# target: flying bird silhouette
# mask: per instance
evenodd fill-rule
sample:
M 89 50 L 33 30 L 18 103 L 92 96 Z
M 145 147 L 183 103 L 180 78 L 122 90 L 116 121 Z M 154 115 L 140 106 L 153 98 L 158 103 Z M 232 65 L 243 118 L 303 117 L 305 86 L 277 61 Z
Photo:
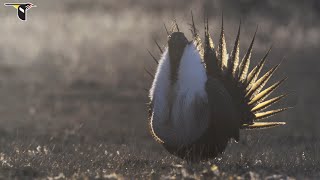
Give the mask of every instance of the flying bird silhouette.
M 17 8 L 17 15 L 20 20 L 25 21 L 27 20 L 27 11 L 33 7 L 37 7 L 37 6 L 31 3 L 6 3 L 3 5 L 8 6 L 13 6 L 16 10 Z
M 264 89 L 263 88 L 279 66 L 279 64 L 269 70 L 264 75 L 259 76 L 271 48 L 267 52 L 260 62 L 249 72 L 249 68 L 252 50 L 256 35 L 256 31 L 249 47 L 241 62 L 239 56 L 240 24 L 232 52 L 228 56 L 226 45 L 223 23 L 223 17 L 219 45 L 215 47 L 209 32 L 208 18 L 205 18 L 204 39 L 201 40 L 192 16 L 191 30 L 193 39 L 189 42 L 182 31 L 181 33 L 176 22 L 171 32 L 166 29 L 168 36 L 168 42 L 164 51 L 156 41 L 162 55 L 159 61 L 149 52 L 152 57 L 158 65 L 154 76 L 149 70 L 147 72 L 154 79 L 149 93 L 150 103 L 148 103 L 149 124 L 150 132 L 155 140 L 160 143 L 171 153 L 188 161 L 200 161 L 215 157 L 224 151 L 230 139 L 239 140 L 239 129 L 257 129 L 273 127 L 286 124 L 283 122 L 256 122 L 259 120 L 270 117 L 280 112 L 287 110 L 287 108 L 263 111 L 286 96 L 285 94 L 266 100 L 268 96 L 284 82 L 285 78 Z

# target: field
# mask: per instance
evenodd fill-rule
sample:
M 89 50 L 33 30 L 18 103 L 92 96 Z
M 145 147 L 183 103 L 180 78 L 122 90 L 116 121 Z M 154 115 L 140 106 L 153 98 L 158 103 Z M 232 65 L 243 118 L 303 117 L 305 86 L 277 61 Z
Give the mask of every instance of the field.
M 28 22 L 21 22 L 17 19 L 15 9 L 1 6 L 0 52 L 0 179 L 187 179 L 320 179 L 320 118 L 318 93 L 320 89 L 319 78 L 320 17 L 320 5 L 318 1 L 255 1 L 249 0 L 235 1 L 231 0 L 173 1 L 140 0 L 136 1 L 125 0 L 120 2 L 114 0 L 106 1 L 71 0 L 63 2 L 47 1 L 30 1 L 38 6 L 28 11 Z M 233 44 L 240 18 L 242 22 L 241 49 L 240 54 L 244 55 L 257 24 L 259 28 L 252 58 L 253 64 L 259 61 L 272 43 L 273 49 L 266 65 L 269 68 L 285 59 L 272 81 L 288 76 L 288 80 L 276 93 L 289 92 L 288 98 L 280 102 L 276 107 L 291 106 L 295 108 L 271 118 L 271 120 L 288 122 L 286 126 L 258 131 L 242 131 L 240 143 L 231 142 L 223 155 L 211 161 L 190 165 L 168 153 L 152 139 L 147 130 L 147 116 L 146 105 L 148 98 L 144 88 L 150 88 L 151 79 L 144 73 L 144 68 L 155 70 L 155 65 L 148 53 L 147 48 L 159 58 L 159 53 L 153 39 L 165 45 L 166 37 L 163 22 L 169 26 L 175 17 L 189 38 L 190 10 L 195 14 L 195 19 L 201 31 L 203 24 L 203 8 L 209 12 L 211 29 L 214 40 L 217 44 L 221 25 L 221 15 L 223 9 L 226 36 L 229 50 Z

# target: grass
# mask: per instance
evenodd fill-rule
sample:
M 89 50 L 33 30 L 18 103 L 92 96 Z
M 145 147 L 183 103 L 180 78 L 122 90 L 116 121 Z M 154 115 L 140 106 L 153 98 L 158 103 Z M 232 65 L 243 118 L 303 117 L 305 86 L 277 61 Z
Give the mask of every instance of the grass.
M 92 179 L 125 178 L 140 178 L 163 179 L 179 178 L 203 179 L 207 178 L 224 179 L 228 178 L 241 179 L 255 178 L 262 179 L 284 179 L 305 178 L 316 179 L 320 177 L 320 155 L 319 151 L 320 143 L 319 139 L 314 138 L 286 136 L 276 134 L 282 127 L 273 130 L 253 131 L 242 131 L 240 143 L 231 142 L 223 155 L 211 161 L 190 165 L 179 159 L 169 154 L 151 138 L 146 129 L 143 98 L 131 100 L 122 96 L 113 96 L 108 92 L 102 91 L 107 88 L 100 84 L 100 88 L 89 89 L 76 87 L 76 90 L 73 85 L 65 87 L 61 90 L 43 94 L 34 110 L 28 113 L 32 117 L 33 125 L 23 125 L 12 130 L 2 130 L 0 142 L 0 177 L 17 179 L 78 179 L 87 178 Z
M 193 165 L 189 165 L 165 152 L 162 148 L 156 145 L 150 140 L 144 141 L 142 145 L 126 142 L 122 144 L 99 142 L 96 140 L 75 136 L 70 136 L 67 138 L 47 138 L 41 137 L 42 141 L 36 138 L 23 140 L 23 138 L 1 140 L 1 152 L 0 156 L 1 168 L 1 176 L 5 178 L 36 178 L 41 179 L 60 176 L 77 179 L 87 177 L 91 179 L 96 178 L 96 179 L 109 177 L 142 178 L 183 178 L 221 178 L 225 179 L 230 177 L 247 179 L 248 176 L 256 176 L 260 178 L 277 177 L 294 178 L 313 178 L 315 179 L 319 177 L 319 154 L 318 152 L 319 142 L 290 149 L 293 145 L 289 143 L 280 146 L 277 142 L 268 144 L 259 142 L 255 139 L 250 141 L 251 143 L 245 144 L 248 139 L 243 139 L 239 144 L 232 144 L 222 156 L 214 160 Z M 306 143 L 298 141 L 301 145 Z

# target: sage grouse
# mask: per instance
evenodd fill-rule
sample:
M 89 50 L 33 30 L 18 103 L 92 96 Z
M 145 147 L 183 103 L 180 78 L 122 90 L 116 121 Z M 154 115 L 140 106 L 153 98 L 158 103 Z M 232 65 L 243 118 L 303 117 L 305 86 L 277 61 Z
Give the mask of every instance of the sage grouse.
M 150 99 L 149 108 L 149 123 L 150 131 L 155 140 L 162 144 L 169 152 L 183 159 L 190 161 L 200 161 L 215 157 L 224 151 L 230 139 L 239 140 L 239 129 L 258 129 L 272 127 L 286 124 L 283 122 L 255 122 L 258 120 L 272 116 L 289 108 L 265 111 L 261 112 L 287 95 L 282 95 L 266 100 L 266 99 L 286 78 L 283 79 L 264 89 L 263 88 L 267 82 L 277 69 L 279 64 L 272 68 L 263 75 L 259 76 L 271 48 L 257 65 L 249 72 L 250 59 L 256 33 L 254 35 L 250 45 L 244 57 L 240 63 L 239 52 L 240 24 L 232 52 L 229 56 L 227 52 L 222 19 L 222 24 L 220 40 L 216 49 L 209 33 L 208 19 L 205 20 L 204 36 L 204 40 L 200 39 L 199 35 L 194 23 L 192 15 L 191 31 L 193 36 L 193 41 L 188 41 L 184 34 L 180 30 L 176 23 L 171 32 L 167 31 L 168 37 L 168 45 L 163 51 L 157 42 L 156 43 L 162 53 L 162 57 L 159 61 L 150 53 L 153 58 L 158 64 L 156 72 L 154 76 L 147 71 L 154 79 L 149 94 Z

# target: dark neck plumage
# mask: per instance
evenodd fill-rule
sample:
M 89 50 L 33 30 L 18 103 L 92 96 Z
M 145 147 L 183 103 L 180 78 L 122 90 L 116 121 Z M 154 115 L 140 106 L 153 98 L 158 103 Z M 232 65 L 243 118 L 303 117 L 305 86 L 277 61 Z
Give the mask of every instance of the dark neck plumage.
M 170 63 L 170 77 L 171 85 L 173 85 L 176 83 L 178 76 L 179 67 L 184 50 L 188 42 L 187 38 L 185 37 L 183 33 L 179 32 L 173 32 L 168 38 L 168 48 Z

